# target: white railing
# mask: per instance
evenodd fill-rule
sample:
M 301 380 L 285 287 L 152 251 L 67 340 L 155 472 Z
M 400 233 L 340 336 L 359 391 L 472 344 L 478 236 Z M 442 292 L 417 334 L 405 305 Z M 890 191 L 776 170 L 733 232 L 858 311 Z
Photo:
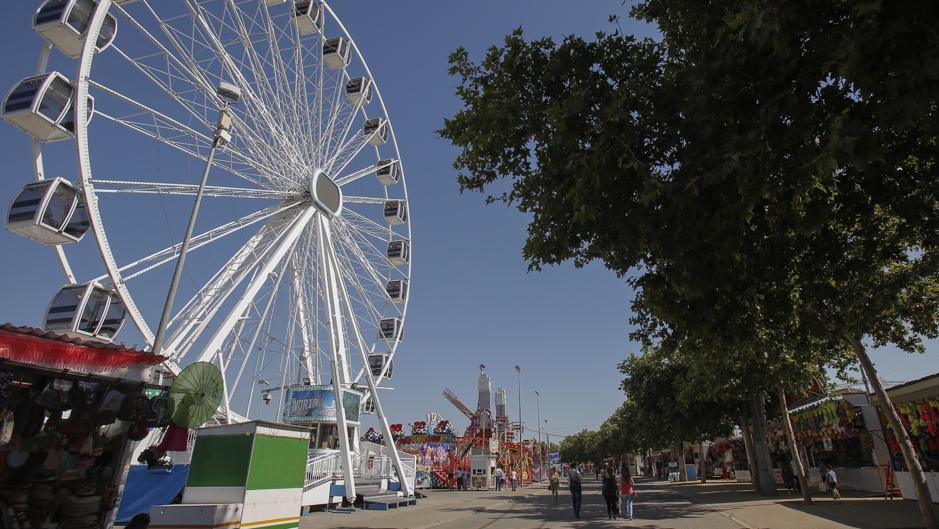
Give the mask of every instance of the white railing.
M 317 481 L 324 479 L 342 475 L 342 467 L 340 453 L 336 452 L 319 456 L 309 459 L 307 463 L 305 483 L 308 485 Z
M 353 458 L 353 462 L 355 471 L 354 473 L 356 477 L 360 477 L 377 479 L 392 478 L 392 461 L 390 457 L 382 454 L 371 455 L 363 457 L 356 454 Z
M 416 478 L 416 469 L 417 457 L 413 454 L 405 453 L 399 451 L 398 455 L 401 461 L 402 469 L 404 475 L 402 479 L 408 485 L 408 489 L 413 492 L 415 490 Z
M 357 478 L 380 479 L 388 479 L 397 480 L 398 478 L 394 471 L 392 458 L 388 455 L 378 454 L 363 457 L 361 454 L 352 453 L 353 475 Z M 328 478 L 341 478 L 343 474 L 341 452 L 335 452 L 310 458 L 307 463 L 306 472 L 306 485 Z M 399 452 L 404 476 L 404 482 L 409 485 L 410 490 L 414 490 L 416 475 L 416 455 Z

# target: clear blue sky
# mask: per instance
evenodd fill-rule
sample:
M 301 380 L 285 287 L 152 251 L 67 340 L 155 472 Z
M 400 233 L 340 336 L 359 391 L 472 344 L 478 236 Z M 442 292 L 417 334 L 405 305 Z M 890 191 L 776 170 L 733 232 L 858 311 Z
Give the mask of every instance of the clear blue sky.
M 407 173 L 415 253 L 406 337 L 396 359 L 395 390 L 385 393 L 385 407 L 396 422 L 412 422 L 430 411 L 439 411 L 463 427 L 461 416 L 439 393 L 449 386 L 471 407 L 475 404 L 477 365 L 485 363 L 496 387 L 507 388 L 510 410 L 517 410 L 515 364 L 522 365 L 523 419 L 534 426 L 536 406 L 534 390 L 541 391 L 541 419 L 548 418 L 552 434 L 567 434 L 598 426 L 622 400 L 616 364 L 637 347 L 627 340 L 630 290 L 612 273 L 595 264 L 579 270 L 567 265 L 529 274 L 520 254 L 526 231 L 526 218 L 505 206 L 486 206 L 478 194 L 460 196 L 451 163 L 457 152 L 435 134 L 444 119 L 459 110 L 460 103 L 454 94 L 455 81 L 446 75 L 448 53 L 464 45 L 475 59 L 515 27 L 522 26 L 529 36 L 588 35 L 612 29 L 606 18 L 623 10 L 621 0 L 566 2 L 554 0 L 448 2 L 414 0 L 405 2 L 335 2 L 334 8 L 352 33 L 378 81 L 396 131 Z M 63 279 L 50 250 L 17 235 L 1 232 L 0 288 L 5 294 L 0 311 L 1 321 L 39 325 L 46 304 Z M 30 31 L 30 16 L 38 2 L 11 2 L 0 25 L 5 56 L 0 85 L 4 90 L 33 70 L 40 39 Z M 0 127 L 0 146 L 5 162 L 5 176 L 0 182 L 0 196 L 8 198 L 31 177 L 29 144 L 23 133 L 4 123 Z M 938 370 L 939 347 L 932 343 L 927 355 L 915 357 L 889 351 L 873 353 L 884 379 L 907 380 Z M 625 21 L 624 30 L 647 34 L 650 29 Z M 112 153 L 119 163 L 137 163 L 129 153 Z M 182 233 L 182 224 L 174 219 L 173 233 Z

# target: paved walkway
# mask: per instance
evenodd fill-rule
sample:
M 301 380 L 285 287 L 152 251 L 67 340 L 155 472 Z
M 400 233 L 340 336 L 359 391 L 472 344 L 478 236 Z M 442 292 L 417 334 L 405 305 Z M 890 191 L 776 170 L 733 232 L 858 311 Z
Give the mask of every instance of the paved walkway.
M 465 492 L 429 491 L 427 499 L 420 500 L 417 506 L 388 511 L 360 511 L 353 513 L 315 513 L 303 518 L 300 529 L 430 529 L 489 529 L 620 528 L 633 527 L 647 529 L 904 529 L 922 527 L 915 502 L 865 497 L 853 497 L 848 492 L 840 502 L 821 497 L 812 505 L 803 505 L 799 496 L 782 492 L 778 498 L 762 498 L 751 491 L 747 485 L 719 481 L 705 484 L 640 481 L 635 506 L 635 520 L 608 520 L 598 481 L 589 479 L 584 481 L 584 501 L 581 519 L 573 518 L 569 493 L 562 489 L 559 505 L 555 506 L 548 491 L 538 485 L 515 492 L 507 491 Z
M 841 500 L 835 501 L 828 496 L 820 493 L 813 494 L 813 505 L 805 505 L 798 493 L 782 491 L 774 498 L 762 497 L 753 492 L 749 485 L 717 481 L 704 484 L 696 483 L 666 483 L 663 487 L 680 495 L 699 505 L 706 505 L 739 522 L 742 527 L 756 529 L 796 529 L 801 528 L 824 529 L 904 529 L 924 527 L 916 502 L 899 499 L 889 499 L 864 493 L 845 491 Z M 939 515 L 939 505 L 934 505 L 935 510 Z
M 537 485 L 514 492 L 508 491 L 465 492 L 429 491 L 427 499 L 420 500 L 417 506 L 388 511 L 361 511 L 354 513 L 315 513 L 303 518 L 301 529 L 325 528 L 334 529 L 430 529 L 484 529 L 577 528 L 581 527 L 612 528 L 630 527 L 692 529 L 740 529 L 741 525 L 726 516 L 705 506 L 698 505 L 682 495 L 655 485 L 645 486 L 641 501 L 637 502 L 637 520 L 607 520 L 605 504 L 599 490 L 599 483 L 593 480 L 585 480 L 581 519 L 574 519 L 572 512 L 570 494 L 562 489 L 558 505 L 554 505 L 550 494 L 543 486 Z

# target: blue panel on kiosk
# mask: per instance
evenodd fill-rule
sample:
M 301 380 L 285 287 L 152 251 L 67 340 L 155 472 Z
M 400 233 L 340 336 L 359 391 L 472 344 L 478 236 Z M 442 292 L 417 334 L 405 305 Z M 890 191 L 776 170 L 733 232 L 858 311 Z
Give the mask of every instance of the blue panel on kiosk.
M 331 497 L 344 497 L 346 493 L 346 489 L 344 484 L 336 484 L 334 483 L 330 485 L 330 491 L 329 493 Z
M 180 464 L 172 467 L 170 472 L 152 472 L 144 465 L 134 465 L 130 468 L 118 510 L 116 521 L 121 524 L 126 524 L 135 515 L 142 512 L 149 513 L 152 506 L 170 504 L 182 491 L 186 484 L 189 471 L 189 464 Z

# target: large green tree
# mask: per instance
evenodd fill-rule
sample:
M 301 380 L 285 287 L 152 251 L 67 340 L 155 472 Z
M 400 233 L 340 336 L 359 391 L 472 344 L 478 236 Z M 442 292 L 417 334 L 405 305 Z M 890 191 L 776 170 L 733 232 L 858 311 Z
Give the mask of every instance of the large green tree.
M 518 30 L 476 64 L 460 49 L 451 57 L 451 72 L 460 78 L 458 93 L 466 105 L 440 132 L 462 150 L 456 161 L 461 186 L 516 205 L 532 216 L 524 254 L 533 268 L 569 260 L 579 265 L 596 258 L 637 286 L 637 314 L 645 314 L 647 337 L 679 328 L 682 335 L 742 345 L 741 350 L 754 352 L 760 335 L 781 339 L 784 346 L 769 351 L 794 351 L 790 344 L 838 341 L 833 350 L 851 349 L 869 376 L 895 430 L 903 432 L 863 345 L 892 343 L 907 351 L 922 350 L 921 337 L 937 335 L 939 192 L 936 158 L 939 132 L 939 4 L 928 2 L 735 0 L 721 3 L 690 0 L 650 0 L 634 5 L 631 15 L 659 26 L 661 40 L 640 40 L 618 33 L 598 35 L 593 42 L 570 36 L 558 45 L 549 39 L 527 41 Z M 923 472 L 907 439 L 900 443 L 912 474 L 927 527 L 936 528 Z

